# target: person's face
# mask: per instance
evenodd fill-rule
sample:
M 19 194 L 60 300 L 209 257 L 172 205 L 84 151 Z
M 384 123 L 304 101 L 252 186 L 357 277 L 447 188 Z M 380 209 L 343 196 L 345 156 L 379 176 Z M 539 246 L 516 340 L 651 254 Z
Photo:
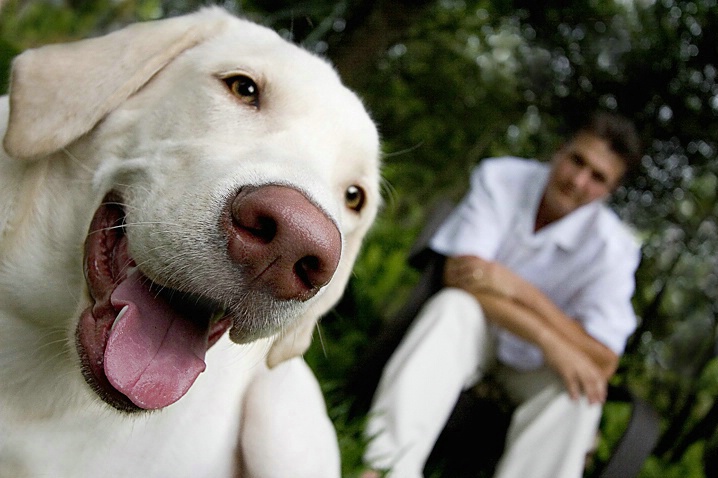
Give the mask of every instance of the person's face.
M 608 142 L 590 134 L 581 133 L 554 154 L 552 169 L 544 194 L 543 204 L 552 220 L 560 218 L 582 206 L 593 201 L 604 199 L 616 188 L 627 168 L 621 157 L 610 149 Z

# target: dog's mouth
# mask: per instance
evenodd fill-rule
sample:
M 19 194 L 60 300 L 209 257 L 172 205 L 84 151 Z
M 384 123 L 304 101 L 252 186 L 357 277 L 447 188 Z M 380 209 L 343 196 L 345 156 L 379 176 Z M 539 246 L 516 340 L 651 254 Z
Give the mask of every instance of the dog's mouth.
M 124 222 L 125 214 L 118 197 L 109 194 L 95 213 L 85 245 L 85 275 L 93 305 L 81 314 L 76 333 L 77 343 L 85 379 L 103 400 L 120 410 L 133 411 L 164 408 L 184 396 L 205 367 L 204 357 L 207 351 L 233 324 L 222 305 L 201 297 L 157 285 L 142 273 L 129 254 Z

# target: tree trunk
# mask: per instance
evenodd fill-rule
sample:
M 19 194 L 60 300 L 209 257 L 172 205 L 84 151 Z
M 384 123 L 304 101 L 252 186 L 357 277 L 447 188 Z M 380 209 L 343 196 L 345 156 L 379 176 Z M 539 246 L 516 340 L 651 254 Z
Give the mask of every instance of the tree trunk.
M 431 0 L 402 0 L 398 1 L 382 0 L 369 0 L 360 3 L 349 11 L 346 34 L 340 43 L 330 48 L 329 53 L 337 69 L 344 80 L 349 86 L 355 89 L 361 89 L 366 80 L 366 72 L 373 70 L 373 64 L 390 46 L 404 38 L 409 28 L 420 16 L 423 10 L 433 3 Z

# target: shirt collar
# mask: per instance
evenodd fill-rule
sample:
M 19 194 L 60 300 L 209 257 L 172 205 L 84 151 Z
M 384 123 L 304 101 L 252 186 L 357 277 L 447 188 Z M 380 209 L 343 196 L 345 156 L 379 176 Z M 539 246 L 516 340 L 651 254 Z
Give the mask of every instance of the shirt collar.
M 543 228 L 539 233 L 544 233 L 561 248 L 568 251 L 575 250 L 580 244 L 583 239 L 585 231 L 589 228 L 600 207 L 600 202 L 595 201 L 581 207 L 562 218 Z
M 554 243 L 563 249 L 569 251 L 576 249 L 581 243 L 584 232 L 590 225 L 601 206 L 600 201 L 594 201 L 579 208 L 562 218 L 542 228 L 538 233 L 534 233 L 535 220 L 539 204 L 549 177 L 550 169 L 547 165 L 541 172 L 527 183 L 524 212 L 529 216 L 525 218 L 528 227 L 530 236 L 539 236 Z

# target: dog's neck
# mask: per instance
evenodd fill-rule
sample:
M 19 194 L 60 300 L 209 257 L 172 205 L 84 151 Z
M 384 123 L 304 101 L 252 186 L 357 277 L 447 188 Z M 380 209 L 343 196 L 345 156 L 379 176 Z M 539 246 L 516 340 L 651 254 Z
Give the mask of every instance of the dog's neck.
M 0 149 L 0 272 L 0 323 L 3 332 L 0 336 L 0 401 L 6 407 L 17 405 L 17 409 L 40 417 L 68 407 L 75 399 L 57 391 L 69 390 L 70 382 L 83 380 L 76 370 L 76 358 L 72 356 L 74 334 L 67 329 L 68 319 L 76 315 L 84 292 L 83 268 L 77 252 L 88 227 L 77 213 L 78 204 L 71 200 L 66 187 L 91 188 L 90 171 L 77 166 L 62 152 L 36 161 L 10 158 Z M 47 253 L 44 261 L 38 261 L 34 251 L 23 246 L 29 243 L 35 244 Z M 83 204 L 82 208 L 92 209 L 93 204 Z M 73 258 L 76 264 L 68 264 L 68 258 Z M 26 397 L 34 397 L 29 404 Z M 6 410 L 0 413 L 7 415 L 11 413 Z

